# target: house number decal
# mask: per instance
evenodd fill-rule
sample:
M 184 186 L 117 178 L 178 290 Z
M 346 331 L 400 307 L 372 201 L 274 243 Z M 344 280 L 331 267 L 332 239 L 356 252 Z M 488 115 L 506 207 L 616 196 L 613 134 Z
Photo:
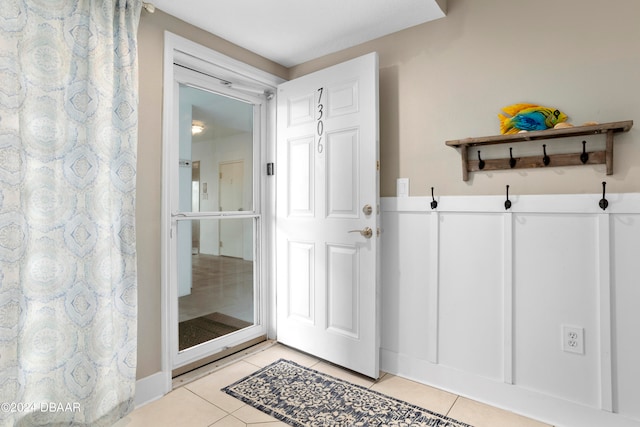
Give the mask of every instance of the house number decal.
M 317 90 L 319 95 L 318 98 L 317 109 L 318 113 L 317 122 L 317 126 L 316 130 L 318 138 L 317 147 L 318 154 L 322 154 L 324 150 L 324 145 L 322 140 L 324 129 L 323 114 L 323 110 L 324 106 L 322 102 L 322 97 L 324 88 L 321 87 Z

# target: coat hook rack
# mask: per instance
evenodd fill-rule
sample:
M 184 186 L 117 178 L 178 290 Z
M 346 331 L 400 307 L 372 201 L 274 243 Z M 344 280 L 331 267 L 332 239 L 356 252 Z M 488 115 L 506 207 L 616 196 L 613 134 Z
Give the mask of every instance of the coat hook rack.
M 543 162 L 544 166 L 548 166 L 550 163 L 550 158 L 547 154 L 546 149 L 546 144 L 543 144 Z
M 438 202 L 435 200 L 434 195 L 434 187 L 431 187 L 431 190 L 432 200 L 430 204 L 431 209 L 436 209 L 438 205 Z
M 586 151 L 586 141 L 582 141 L 583 149 L 581 155 L 580 154 L 580 159 L 583 164 L 586 164 L 589 159 L 589 155 Z
M 606 210 L 608 206 L 608 202 L 606 198 L 605 199 L 605 194 L 606 182 L 603 181 L 602 184 L 603 194 L 602 198 L 599 202 L 599 206 L 602 210 Z
M 462 180 L 467 182 L 470 178 L 470 173 L 500 170 L 534 168 L 594 165 L 606 165 L 606 174 L 611 175 L 614 171 L 614 139 L 615 135 L 629 131 L 633 126 L 633 120 L 580 126 L 557 129 L 551 129 L 521 133 L 476 137 L 446 141 L 446 145 L 459 150 L 462 168 Z M 541 144 L 548 140 L 580 136 L 605 135 L 606 146 L 602 149 L 594 148 L 587 154 L 585 145 L 581 151 L 579 145 L 574 142 L 575 146 L 564 153 L 548 153 L 549 165 L 545 164 L 543 156 L 535 153 L 530 156 L 521 155 L 515 158 L 510 149 L 508 156 L 505 150 L 500 158 L 486 159 L 482 167 L 480 165 L 482 159 L 479 154 L 476 160 L 476 154 L 478 150 L 482 150 L 484 146 L 498 144 L 517 148 L 519 143 L 528 144 L 532 141 L 541 141 Z M 581 159 L 583 152 L 589 157 L 585 160 Z
M 484 169 L 485 165 L 485 161 L 481 159 L 480 153 L 481 153 L 479 149 L 478 151 L 478 167 L 480 170 Z
M 506 210 L 510 209 L 512 204 L 510 200 L 509 199 L 509 185 L 506 185 L 506 200 L 504 203 L 505 210 Z

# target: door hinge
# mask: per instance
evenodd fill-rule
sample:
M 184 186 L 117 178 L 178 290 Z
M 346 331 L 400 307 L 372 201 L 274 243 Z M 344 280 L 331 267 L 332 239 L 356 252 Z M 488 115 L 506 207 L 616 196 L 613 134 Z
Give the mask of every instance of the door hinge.
M 376 170 L 379 171 L 380 171 L 380 162 L 378 159 L 376 162 Z
M 269 162 L 268 164 L 267 162 L 267 174 L 268 176 L 272 176 L 275 175 L 274 167 L 274 163 L 273 162 Z

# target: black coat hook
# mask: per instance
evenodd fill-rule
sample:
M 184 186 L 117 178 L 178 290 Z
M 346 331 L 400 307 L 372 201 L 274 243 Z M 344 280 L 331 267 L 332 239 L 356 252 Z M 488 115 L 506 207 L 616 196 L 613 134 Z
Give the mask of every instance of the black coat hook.
M 506 185 L 506 201 L 504 202 L 505 210 L 506 210 L 510 209 L 512 204 L 510 200 L 509 199 L 509 185 Z
M 586 141 L 581 142 L 583 146 L 583 150 L 580 156 L 580 159 L 583 164 L 586 164 L 589 158 L 589 156 L 587 152 L 586 151 Z
M 431 208 L 432 209 L 433 209 L 437 208 L 438 202 L 435 200 L 434 195 L 434 187 L 431 187 L 432 200 L 430 204 Z
M 514 168 L 516 164 L 516 159 L 513 157 L 512 152 L 512 147 L 509 148 L 510 152 L 510 158 L 509 162 L 510 168 Z
M 480 170 L 484 169 L 485 165 L 485 161 L 481 159 L 480 154 L 481 153 L 479 149 L 478 151 L 478 166 Z
M 550 158 L 547 154 L 546 149 L 546 144 L 543 144 L 543 154 L 544 154 L 543 159 L 543 163 L 546 167 L 547 166 L 550 164 Z
M 606 210 L 608 206 L 608 202 L 606 198 L 605 197 L 605 192 L 606 182 L 602 182 L 603 194 L 602 198 L 599 202 L 599 206 L 602 210 Z

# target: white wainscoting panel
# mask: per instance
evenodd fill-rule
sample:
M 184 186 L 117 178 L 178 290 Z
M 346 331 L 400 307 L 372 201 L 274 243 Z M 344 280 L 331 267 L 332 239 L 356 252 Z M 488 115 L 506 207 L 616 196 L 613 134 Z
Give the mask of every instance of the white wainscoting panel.
M 597 218 L 595 214 L 544 214 L 514 214 L 514 359 L 514 384 L 520 386 L 582 404 L 595 407 L 599 406 L 599 346 L 598 311 Z M 585 355 L 564 352 L 562 348 L 562 325 L 584 328 Z
M 640 209 L 640 194 L 608 194 L 609 207 L 605 212 L 597 206 L 602 194 L 511 196 L 512 208 L 505 211 L 503 196 L 450 196 L 438 198 L 438 209 L 431 210 L 429 197 L 382 198 L 382 321 L 381 356 L 382 370 L 403 376 L 559 426 L 640 427 Z M 562 325 L 584 328 L 584 354 L 563 351 Z
M 395 352 L 403 352 L 416 358 L 428 360 L 430 348 L 433 344 L 433 332 L 437 331 L 437 325 L 430 325 L 429 286 L 429 274 L 432 267 L 429 263 L 431 258 L 429 245 L 432 235 L 424 224 L 427 219 L 425 213 L 403 212 L 385 212 L 383 218 L 385 220 L 383 232 L 384 238 L 381 302 L 381 346 Z
M 612 239 L 611 253 L 612 273 L 612 337 L 614 376 L 613 384 L 614 404 L 614 410 L 627 415 L 635 419 L 640 419 L 640 281 L 640 214 L 620 214 L 611 219 Z
M 439 323 L 438 358 L 439 364 L 499 381 L 503 381 L 503 327 L 504 323 L 502 306 L 503 284 L 503 219 L 501 214 L 489 213 L 448 213 L 440 213 L 439 276 L 438 292 L 439 298 Z M 464 307 L 464 316 L 459 310 Z

